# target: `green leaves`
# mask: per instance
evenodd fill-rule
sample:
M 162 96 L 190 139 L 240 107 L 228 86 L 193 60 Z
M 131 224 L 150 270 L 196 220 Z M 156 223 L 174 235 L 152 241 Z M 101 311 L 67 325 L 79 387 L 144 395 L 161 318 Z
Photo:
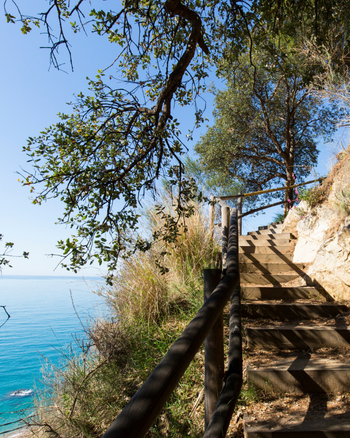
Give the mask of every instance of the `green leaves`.
M 298 34 L 303 31 L 320 36 L 319 28 L 328 32 L 331 23 L 318 23 L 318 17 L 325 21 L 329 0 L 303 2 L 298 9 L 292 1 L 264 0 L 245 1 L 208 0 L 170 1 L 126 0 L 109 10 L 109 2 L 102 2 L 101 9 L 93 9 L 87 0 L 46 2 L 46 10 L 37 16 L 23 15 L 14 2 L 5 4 L 6 20 L 14 24 L 17 15 L 23 33 L 29 33 L 33 25 L 43 27 L 49 41 L 51 61 L 56 68 L 60 68 L 59 49 L 65 47 L 72 65 L 72 58 L 69 32 L 95 32 L 112 44 L 105 63 L 110 68 L 98 70 L 95 80 L 89 80 L 90 92 L 78 95 L 70 114 L 59 114 L 60 121 L 29 140 L 25 150 L 34 169 L 24 176 L 24 182 L 35 195 L 33 202 L 38 203 L 57 196 L 65 206 L 61 221 L 76 231 L 70 240 L 59 242 L 67 268 L 76 270 L 88 262 L 106 263 L 114 270 L 119 254 L 129 255 L 134 248 L 149 248 L 150 240 L 137 237 L 139 217 L 136 210 L 144 196 L 156 196 L 159 180 L 164 179 L 177 190 L 177 216 L 184 217 L 191 214 L 190 200 L 197 196 L 192 179 L 185 180 L 182 159 L 184 151 L 179 123 L 173 116 L 173 106 L 194 105 L 194 124 L 197 128 L 204 122 L 203 107 L 198 106 L 198 99 L 205 89 L 210 67 L 229 79 L 229 93 L 217 93 L 217 123 L 203 140 L 203 161 L 213 184 L 221 183 L 223 174 L 235 178 L 236 187 L 270 184 L 273 178 L 285 178 L 285 169 L 297 162 L 302 168 L 315 161 L 317 154 L 312 136 L 314 127 L 303 130 L 313 108 L 313 101 L 303 97 L 303 84 L 312 77 L 312 71 L 305 69 L 301 78 L 295 76 L 296 64 L 290 61 L 294 54 Z M 162 232 L 152 237 L 167 242 L 176 237 L 177 223 L 160 208 L 159 212 L 166 224 Z M 338 21 L 343 2 L 332 2 L 332 19 Z M 288 141 L 284 131 L 294 135 L 295 151 L 283 145 Z M 295 87 L 295 92 L 285 106 L 286 89 Z M 294 114 L 293 103 L 301 101 L 304 108 Z M 287 117 L 292 124 L 285 131 Z M 299 132 L 305 132 L 302 143 Z M 253 72 L 258 68 L 258 78 Z
M 64 216 L 58 221 L 76 229 L 75 235 L 71 238 L 58 243 L 64 258 L 70 261 L 62 263 L 66 268 L 75 271 L 88 262 L 95 260 L 100 264 L 106 262 L 111 270 L 115 269 L 119 254 L 126 258 L 136 249 L 148 249 L 151 241 L 135 238 L 139 225 L 139 215 L 136 210 L 140 198 L 145 191 L 156 191 L 155 183 L 160 176 L 167 177 L 173 186 L 179 185 L 177 211 L 179 215 L 190 214 L 190 208 L 185 207 L 196 195 L 194 183 L 183 180 L 183 170 L 181 162 L 175 164 L 171 161 L 182 152 L 182 145 L 178 138 L 178 122 L 172 118 L 159 125 L 155 114 L 143 110 L 134 96 L 127 92 L 113 90 L 101 83 L 99 79 L 90 82 L 94 96 L 78 95 L 71 115 L 59 114 L 61 120 L 55 125 L 50 126 L 37 137 L 30 137 L 25 150 L 33 167 L 34 171 L 24 179 L 24 184 L 43 186 L 42 191 L 35 193 L 34 203 L 39 203 L 52 197 L 59 197 L 65 206 Z M 165 226 L 161 234 L 152 237 L 157 240 L 161 238 L 168 242 L 176 238 L 176 222 L 173 218 L 164 217 Z
M 30 21 L 26 19 L 23 22 L 23 26 L 22 24 L 21 31 L 23 35 L 24 33 L 24 35 L 30 32 L 31 30 L 31 26 L 29 24 Z
M 11 268 L 12 266 L 8 257 L 22 257 L 28 259 L 29 257 L 29 252 L 23 251 L 22 256 L 18 256 L 11 254 L 11 251 L 15 243 L 11 242 L 5 242 L 3 245 L 4 247 L 2 251 L 0 249 L 0 274 L 2 271 L 3 267 L 7 266 Z M 0 243 L 3 239 L 3 234 L 0 234 Z
M 16 17 L 12 15 L 9 13 L 5 13 L 5 18 L 6 16 L 7 23 L 13 23 L 14 25 Z
M 304 66 L 293 47 L 294 42 L 289 38 L 267 38 L 262 25 L 262 34 L 258 31 L 250 36 L 254 42 L 254 50 L 243 54 L 235 61 L 224 59 L 221 65 L 227 79 L 227 90 L 216 91 L 215 125 L 209 128 L 195 148 L 200 156 L 199 168 L 207 174 L 207 185 L 221 187 L 221 194 L 226 194 L 227 186 L 232 183 L 247 192 L 270 188 L 272 184 L 292 183 L 293 173 L 302 181 L 310 172 L 317 159 L 318 152 L 316 140 L 319 135 L 326 137 L 333 132 L 339 113 L 323 105 L 321 100 L 312 94 L 305 80 L 308 75 L 308 66 Z

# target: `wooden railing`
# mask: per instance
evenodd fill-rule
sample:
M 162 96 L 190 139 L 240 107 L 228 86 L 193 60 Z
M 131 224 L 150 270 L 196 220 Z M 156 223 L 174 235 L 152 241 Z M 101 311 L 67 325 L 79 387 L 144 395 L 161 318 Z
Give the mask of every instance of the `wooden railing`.
M 211 196 L 210 202 L 209 219 L 210 227 L 213 234 L 214 228 L 214 222 L 215 210 L 214 206 L 216 201 L 225 201 L 237 199 L 238 209 L 238 232 L 240 236 L 242 233 L 242 218 L 249 215 L 263 210 L 269 208 L 284 204 L 291 202 L 287 200 L 283 201 L 280 201 L 254 209 L 248 211 L 243 213 L 242 210 L 242 200 L 245 198 L 278 191 L 286 190 L 287 186 L 265 190 L 247 193 L 241 193 L 237 195 L 219 196 Z M 310 181 L 292 185 L 287 188 L 291 189 L 317 182 L 321 183 L 325 179 L 322 177 L 317 179 Z
M 222 249 L 222 269 L 204 269 L 204 304 L 196 315 L 137 392 L 107 430 L 101 438 L 143 438 L 158 416 L 197 352 L 205 340 L 205 429 L 204 438 L 221 438 L 225 437 L 242 385 L 242 338 L 241 334 L 238 237 L 241 233 L 241 218 L 262 209 L 282 204 L 288 201 L 277 202 L 242 214 L 241 207 L 243 198 L 286 189 L 282 187 L 258 192 L 228 196 L 212 197 L 210 205 L 210 227 L 214 232 L 214 210 L 215 200 L 221 201 L 238 198 L 239 214 L 236 209 L 231 209 L 226 205 L 221 205 Z M 231 297 L 229 328 L 228 370 L 224 374 L 223 331 L 223 309 Z M 319 181 L 321 179 L 291 186 L 293 188 Z
M 205 396 L 206 414 L 206 425 L 205 438 L 217 438 L 225 436 L 242 384 L 242 348 L 240 318 L 240 303 L 237 217 L 237 210 L 233 209 L 229 223 L 223 224 L 223 251 L 225 255 L 225 274 L 220 281 L 221 271 L 218 278 L 218 270 L 205 270 L 205 294 L 209 295 L 204 304 L 144 383 L 103 435 L 103 438 L 143 438 L 159 414 L 205 339 L 210 339 L 206 343 L 206 369 L 212 369 L 207 371 L 206 382 L 207 391 Z M 223 308 L 231 297 L 229 348 L 228 367 L 224 377 L 224 387 L 221 380 L 223 373 L 223 357 L 213 365 L 213 354 L 211 344 L 217 344 L 218 336 L 223 340 L 223 331 L 214 326 L 216 322 L 222 320 Z M 215 279 L 220 280 L 219 284 L 215 285 Z

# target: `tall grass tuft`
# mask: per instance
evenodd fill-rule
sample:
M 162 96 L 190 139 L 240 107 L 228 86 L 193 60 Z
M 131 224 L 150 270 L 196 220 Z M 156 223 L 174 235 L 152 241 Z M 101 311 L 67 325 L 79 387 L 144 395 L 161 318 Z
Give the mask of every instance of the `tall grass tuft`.
M 31 433 L 38 437 L 75 438 L 96 438 L 101 436 L 108 426 L 133 395 L 179 335 L 202 304 L 203 300 L 202 269 L 211 265 L 219 251 L 217 243 L 209 234 L 206 219 L 201 206 L 193 205 L 194 214 L 180 223 L 178 235 L 175 242 L 165 245 L 159 241 L 146 253 L 139 252 L 123 262 L 115 278 L 114 285 L 99 292 L 104 298 L 112 313 L 110 321 L 95 321 L 86 329 L 87 339 L 81 346 L 81 355 L 72 354 L 62 367 L 47 368 L 45 374 L 47 392 L 37 398 L 36 416 Z M 147 436 L 156 437 L 203 436 L 203 351 L 199 351 L 171 398 Z M 155 209 L 149 208 L 145 216 L 147 230 L 152 233 L 164 225 Z M 164 199 L 168 214 L 172 214 L 172 206 Z M 169 270 L 162 274 L 159 268 L 159 262 Z
M 132 257 L 122 263 L 121 270 L 116 276 L 112 289 L 107 292 L 105 296 L 109 304 L 122 319 L 132 321 L 154 323 L 165 317 L 175 310 L 178 304 L 178 310 L 197 302 L 195 298 L 200 293 L 202 269 L 211 264 L 213 260 L 217 259 L 218 246 L 211 236 L 208 230 L 208 225 L 201 207 L 197 205 L 194 209 L 194 214 L 179 224 L 179 230 L 175 242 L 166 245 L 162 242 L 158 242 L 146 253 L 138 252 Z M 146 214 L 148 230 L 152 233 L 163 227 L 162 220 L 154 209 L 148 209 Z M 159 266 L 160 261 L 168 269 L 166 273 L 161 273 Z M 171 213 L 171 207 L 168 205 L 168 213 Z

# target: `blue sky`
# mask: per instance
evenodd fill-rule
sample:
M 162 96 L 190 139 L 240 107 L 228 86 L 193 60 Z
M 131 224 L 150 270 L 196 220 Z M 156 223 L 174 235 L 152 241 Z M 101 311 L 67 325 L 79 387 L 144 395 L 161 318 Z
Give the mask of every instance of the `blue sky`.
M 30 166 L 26 163 L 27 157 L 22 151 L 28 137 L 38 135 L 41 130 L 58 120 L 57 112 L 70 112 L 70 108 L 65 104 L 75 99 L 73 95 L 87 89 L 87 77 L 93 78 L 99 69 L 108 66 L 115 56 L 116 46 L 110 44 L 102 37 L 80 34 L 71 38 L 74 68 L 73 73 L 68 62 L 63 68 L 67 73 L 50 68 L 49 51 L 39 47 L 47 45 L 47 38 L 36 29 L 26 36 L 22 35 L 18 26 L 7 24 L 5 18 L 1 16 L 0 23 L 0 52 L 3 68 L 0 73 L 2 82 L 0 119 L 1 135 L 0 186 L 1 193 L 0 233 L 4 235 L 4 240 L 16 243 L 11 254 L 20 254 L 24 250 L 30 252 L 29 261 L 18 258 L 12 258 L 13 269 L 5 268 L 3 275 L 73 275 L 64 269 L 56 267 L 60 259 L 56 257 L 48 257 L 47 254 L 57 253 L 56 240 L 68 238 L 71 232 L 61 225 L 55 225 L 57 218 L 61 216 L 64 206 L 57 200 L 52 200 L 39 206 L 31 204 L 29 189 L 21 186 L 17 180 L 22 178 L 16 173 L 22 168 L 30 170 Z M 100 275 L 106 272 L 94 263 L 95 268 L 86 268 L 81 271 L 82 275 Z M 189 114 L 192 109 L 181 109 L 182 118 L 186 125 L 186 130 L 192 127 Z M 62 48 L 60 60 L 67 60 L 67 56 Z M 43 3 L 36 1 L 32 2 L 39 5 Z M 198 130 L 196 138 L 200 139 Z
M 59 201 L 53 200 L 40 206 L 31 205 L 29 190 L 16 181 L 20 177 L 16 173 L 21 167 L 27 169 L 26 156 L 22 151 L 28 136 L 35 136 L 44 128 L 57 121 L 56 113 L 70 110 L 65 103 L 73 100 L 73 94 L 86 88 L 86 76 L 93 77 L 106 61 L 107 44 L 102 38 L 80 35 L 72 42 L 74 55 L 74 73 L 68 64 L 64 67 L 68 74 L 49 67 L 49 51 L 39 47 L 47 44 L 45 36 L 36 31 L 25 36 L 22 35 L 18 26 L 6 24 L 5 18 L 1 16 L 0 33 L 1 42 L 0 55 L 2 60 L 1 81 L 1 137 L 0 188 L 1 192 L 0 233 L 4 234 L 4 240 L 15 242 L 13 255 L 25 250 L 30 252 L 30 260 L 13 259 L 13 269 L 7 269 L 2 273 L 10 275 L 69 275 L 64 269 L 58 268 L 54 271 L 59 259 L 45 256 L 57 252 L 55 245 L 58 239 L 69 237 L 69 232 L 64 226 L 54 225 L 57 218 L 61 216 L 62 208 Z M 90 269 L 82 271 L 82 275 L 101 275 L 100 270 Z M 62 49 L 62 59 L 66 58 Z
M 69 64 L 65 66 L 66 73 L 49 68 L 49 51 L 39 47 L 46 45 L 46 37 L 36 30 L 26 36 L 22 35 L 18 26 L 6 24 L 5 18 L 1 15 L 0 24 L 0 57 L 2 61 L 1 78 L 1 113 L 0 117 L 1 139 L 0 180 L 1 199 L 0 222 L 0 233 L 4 234 L 4 240 L 15 242 L 13 254 L 19 254 L 24 250 L 31 252 L 29 260 L 13 258 L 13 268 L 4 270 L 3 275 L 73 275 L 60 267 L 54 270 L 60 258 L 46 256 L 58 252 L 55 246 L 57 240 L 67 238 L 71 233 L 64 226 L 55 224 L 63 209 L 59 201 L 52 200 L 40 206 L 31 204 L 29 191 L 17 181 L 21 167 L 27 169 L 26 157 L 22 150 L 28 137 L 38 135 L 40 131 L 49 125 L 56 122 L 58 112 L 70 112 L 66 104 L 74 99 L 73 95 L 85 90 L 87 85 L 86 76 L 93 78 L 99 68 L 106 67 L 114 56 L 115 46 L 111 46 L 105 39 L 97 36 L 74 35 L 71 40 L 74 66 L 74 72 L 71 72 Z M 320 156 L 318 171 L 321 175 L 328 171 L 334 147 L 326 146 Z M 247 219 L 243 222 L 247 231 L 269 222 L 274 212 L 257 218 Z M 191 127 L 191 109 L 181 110 L 180 122 L 184 132 Z M 80 275 L 103 275 L 104 271 L 97 267 L 82 269 Z M 206 116 L 211 120 L 212 104 L 212 96 L 206 96 L 207 104 Z M 192 146 L 206 130 L 204 126 L 196 132 Z M 61 61 L 68 60 L 62 49 Z M 32 5 L 43 3 L 31 0 Z

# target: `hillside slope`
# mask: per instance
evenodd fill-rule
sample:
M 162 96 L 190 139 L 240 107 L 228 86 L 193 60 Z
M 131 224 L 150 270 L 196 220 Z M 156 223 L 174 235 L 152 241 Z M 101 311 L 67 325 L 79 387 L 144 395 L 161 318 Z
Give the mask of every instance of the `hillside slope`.
M 304 279 L 307 284 L 318 283 L 336 300 L 345 299 L 350 300 L 350 145 L 347 150 L 339 154 L 337 162 L 321 186 L 310 190 L 307 197 L 308 201 L 303 201 L 295 208 L 290 211 L 285 221 L 283 231 L 293 233 L 297 238 L 293 259 L 293 263 L 305 263 L 309 265 Z

